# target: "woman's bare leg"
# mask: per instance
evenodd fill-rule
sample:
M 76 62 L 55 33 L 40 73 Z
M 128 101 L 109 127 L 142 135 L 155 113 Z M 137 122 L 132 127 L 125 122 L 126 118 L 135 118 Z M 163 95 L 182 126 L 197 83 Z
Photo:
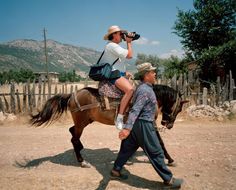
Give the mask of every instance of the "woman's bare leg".
M 120 78 L 116 80 L 115 84 L 120 90 L 124 92 L 124 95 L 121 100 L 119 112 L 118 113 L 123 115 L 132 97 L 134 91 L 133 87 L 127 79 L 123 77 L 120 77 Z
M 118 115 L 115 122 L 116 126 L 116 128 L 120 130 L 122 129 L 124 124 L 123 123 L 123 119 L 126 108 L 127 108 L 130 101 L 132 97 L 134 91 L 133 87 L 127 79 L 123 77 L 122 77 L 118 79 L 117 79 L 115 83 L 116 87 L 117 87 L 122 91 L 124 92 L 124 96 L 122 97 L 119 110 Z

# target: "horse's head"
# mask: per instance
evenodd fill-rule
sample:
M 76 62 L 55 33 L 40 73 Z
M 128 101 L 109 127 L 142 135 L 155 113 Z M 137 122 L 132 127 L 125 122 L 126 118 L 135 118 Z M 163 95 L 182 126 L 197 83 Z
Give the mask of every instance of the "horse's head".
M 158 103 L 158 107 L 161 108 L 162 116 L 161 124 L 169 129 L 171 129 L 173 126 L 177 116 L 182 110 L 183 104 L 189 102 L 185 100 L 182 100 L 182 94 L 179 92 L 178 92 L 172 88 L 162 85 L 154 85 L 154 91 L 156 95 Z

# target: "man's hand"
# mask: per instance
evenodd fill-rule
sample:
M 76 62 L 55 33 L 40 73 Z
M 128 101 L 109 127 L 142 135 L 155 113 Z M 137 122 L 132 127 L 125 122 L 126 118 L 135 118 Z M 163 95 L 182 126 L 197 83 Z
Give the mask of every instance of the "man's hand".
M 119 132 L 119 136 L 120 140 L 124 140 L 125 139 L 129 136 L 130 132 L 130 130 L 128 129 L 123 129 Z

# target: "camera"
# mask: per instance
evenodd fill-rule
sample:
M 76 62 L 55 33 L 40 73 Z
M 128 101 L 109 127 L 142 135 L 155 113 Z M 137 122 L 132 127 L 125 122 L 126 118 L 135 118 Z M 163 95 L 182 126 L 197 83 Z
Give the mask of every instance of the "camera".
M 140 35 L 135 32 L 121 31 L 121 36 L 124 41 L 127 41 L 125 39 L 127 38 L 125 37 L 132 38 L 132 41 L 136 40 L 140 38 Z

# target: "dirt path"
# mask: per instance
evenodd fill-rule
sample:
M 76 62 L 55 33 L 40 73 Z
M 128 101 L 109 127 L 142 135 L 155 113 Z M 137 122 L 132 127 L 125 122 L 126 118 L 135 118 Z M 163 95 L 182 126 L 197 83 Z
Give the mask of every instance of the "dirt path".
M 12 189 L 16 190 L 37 189 L 63 189 L 67 190 L 74 189 L 82 190 L 109 189 L 161 189 L 161 180 L 143 154 L 140 148 L 133 159 L 134 164 L 125 166 L 124 172 L 129 174 L 129 179 L 123 182 L 109 180 L 109 172 L 116 157 L 120 142 L 118 138 L 118 132 L 114 126 L 109 126 L 97 123 L 94 123 L 87 127 L 82 136 L 82 141 L 85 148 L 83 151 L 84 158 L 93 166 L 90 168 L 80 168 L 77 163 L 70 141 L 70 135 L 67 129 L 72 125 L 72 121 L 65 115 L 62 119 L 46 128 L 35 128 L 31 127 L 26 123 L 26 119 L 7 123 L 0 124 L 0 189 Z M 173 129 L 162 133 L 161 134 L 168 150 L 171 155 L 177 162 L 178 166 L 171 169 L 175 176 L 184 178 L 185 184 L 183 189 L 190 190 L 236 190 L 236 121 L 218 122 L 210 122 L 198 119 L 198 121 L 177 121 Z

